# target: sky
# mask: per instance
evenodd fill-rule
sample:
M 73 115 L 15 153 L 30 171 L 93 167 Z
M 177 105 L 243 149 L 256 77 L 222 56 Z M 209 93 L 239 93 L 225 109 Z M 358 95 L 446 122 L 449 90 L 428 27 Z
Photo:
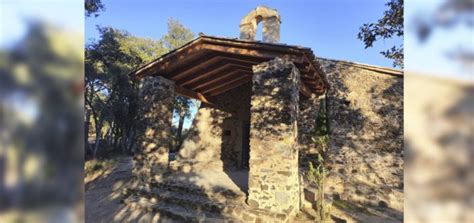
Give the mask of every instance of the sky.
M 461 49 L 474 52 L 474 28 L 466 26 L 465 24 L 459 23 L 451 28 L 437 28 L 433 30 L 431 35 L 425 43 L 421 43 L 415 34 L 414 21 L 418 18 L 422 18 L 432 20 L 433 16 L 440 6 L 446 0 L 406 0 L 404 7 L 404 16 L 405 20 L 404 25 L 405 30 L 404 32 L 405 60 L 404 62 L 405 70 L 424 74 L 463 80 L 474 83 L 474 69 L 473 64 L 466 66 L 453 59 L 448 57 L 449 54 Z
M 110 26 L 125 30 L 136 36 L 158 39 L 167 32 L 167 19 L 173 18 L 178 20 L 196 34 L 200 32 L 210 35 L 235 38 L 239 36 L 239 23 L 244 16 L 257 6 L 262 5 L 277 9 L 281 16 L 281 38 L 280 42 L 292 45 L 299 45 L 312 48 L 316 56 L 353 61 L 382 66 L 391 67 L 393 63 L 378 53 L 391 46 L 394 42 L 398 44 L 402 43 L 402 39 L 395 41 L 381 41 L 375 44 L 375 48 L 365 49 L 363 42 L 357 39 L 357 34 L 361 25 L 365 23 L 374 22 L 382 16 L 385 8 L 384 1 L 376 0 L 355 0 L 289 1 L 276 0 L 270 1 L 235 0 L 177 1 L 155 1 L 149 0 L 133 1 L 133 5 L 127 0 L 104 0 L 106 10 L 97 17 L 86 18 L 85 25 L 85 40 L 98 39 L 97 25 L 104 26 Z
M 382 56 L 379 52 L 388 48 L 395 44 L 400 45 L 404 39 L 381 41 L 374 44 L 373 48 L 365 49 L 363 42 L 357 39 L 357 34 L 361 25 L 365 23 L 374 22 L 381 18 L 386 7 L 384 1 L 374 0 L 354 0 L 292 1 L 275 0 L 271 1 L 232 0 L 180 1 L 159 1 L 146 0 L 136 1 L 132 4 L 126 0 L 104 0 L 106 10 L 97 17 L 88 17 L 85 21 L 85 37 L 86 43 L 99 39 L 99 35 L 96 26 L 109 26 L 127 31 L 135 36 L 159 39 L 167 33 L 167 21 L 171 18 L 176 19 L 196 34 L 201 32 L 207 35 L 235 38 L 239 37 L 239 25 L 242 18 L 257 6 L 262 5 L 277 9 L 281 16 L 280 43 L 311 47 L 316 56 L 334 59 L 338 59 L 388 67 L 392 67 L 392 62 Z M 184 128 L 191 126 L 192 117 L 184 122 Z M 191 110 L 192 116 L 197 112 L 194 106 Z M 261 26 L 256 38 L 261 38 Z M 173 117 L 173 124 L 177 125 L 178 119 Z
M 280 12 L 282 18 L 280 42 L 311 47 L 317 56 L 352 61 L 381 66 L 391 67 L 392 62 L 378 53 L 396 44 L 400 44 L 403 40 L 381 40 L 375 43 L 375 47 L 366 49 L 361 41 L 356 38 L 360 26 L 365 23 L 374 22 L 383 16 L 386 1 L 378 0 L 295 0 L 289 1 L 277 0 L 269 1 L 247 0 L 204 0 L 200 1 L 188 0 L 103 0 L 107 10 L 98 17 L 84 18 L 83 0 L 0 0 L 0 50 L 12 46 L 24 35 L 29 20 L 42 20 L 73 31 L 85 33 L 84 40 L 88 41 L 92 38 L 98 38 L 97 25 L 124 29 L 133 35 L 158 39 L 166 33 L 166 23 L 169 17 L 177 19 L 194 32 L 227 37 L 238 37 L 239 31 L 238 26 L 241 18 L 258 5 L 264 5 L 275 8 Z M 460 26 L 448 30 L 437 29 L 426 43 L 422 44 L 415 37 L 412 24 L 415 17 L 429 15 L 445 0 L 405 0 L 405 70 L 428 74 L 474 81 L 472 68 L 466 68 L 446 57 L 448 51 L 458 48 L 467 48 L 474 51 L 474 29 Z
M 159 39 L 167 32 L 167 19 L 172 18 L 177 19 L 196 34 L 200 32 L 210 35 L 235 38 L 239 36 L 239 25 L 241 18 L 257 6 L 264 5 L 278 10 L 282 21 L 280 42 L 292 45 L 299 45 L 312 48 L 316 56 L 388 67 L 392 67 L 392 61 L 382 56 L 379 52 L 403 43 L 403 39 L 380 40 L 375 43 L 373 48 L 365 49 L 363 42 L 356 38 L 360 27 L 365 23 L 374 22 L 381 18 L 386 8 L 384 0 L 275 0 L 269 1 L 247 0 L 204 0 L 200 1 L 190 0 L 102 0 L 107 9 L 97 17 L 84 17 L 84 0 L 0 0 L 0 50 L 13 46 L 26 32 L 30 20 L 41 20 L 75 32 L 84 32 L 85 43 L 99 38 L 96 26 L 109 26 L 125 30 L 135 36 Z M 464 68 L 452 60 L 447 59 L 446 52 L 461 47 L 474 51 L 474 29 L 461 26 L 448 30 L 437 29 L 426 43 L 422 44 L 417 40 L 413 30 L 412 23 L 415 17 L 430 15 L 444 0 L 405 0 L 405 70 L 431 75 L 474 81 L 472 68 Z
M 85 20 L 83 19 L 84 15 L 84 0 L 0 0 L 0 49 L 11 47 L 20 39 L 25 35 L 30 21 L 36 21 L 41 20 L 55 25 L 72 32 L 79 33 L 83 33 Z

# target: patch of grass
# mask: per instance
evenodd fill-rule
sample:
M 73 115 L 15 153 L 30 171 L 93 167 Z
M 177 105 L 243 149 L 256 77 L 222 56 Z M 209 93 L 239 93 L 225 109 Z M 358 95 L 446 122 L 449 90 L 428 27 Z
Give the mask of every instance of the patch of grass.
M 90 160 L 85 162 L 85 167 L 84 165 L 85 170 L 85 174 L 86 176 L 89 175 L 94 174 L 98 172 L 106 170 L 110 168 L 116 164 L 118 159 L 117 157 L 114 157 L 112 158 L 100 160 Z

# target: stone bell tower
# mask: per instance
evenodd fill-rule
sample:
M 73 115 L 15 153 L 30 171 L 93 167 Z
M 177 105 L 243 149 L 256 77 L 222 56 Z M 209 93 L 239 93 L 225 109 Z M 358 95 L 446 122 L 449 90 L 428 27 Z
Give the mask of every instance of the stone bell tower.
M 279 42 L 280 36 L 280 22 L 281 24 L 280 16 L 276 10 L 263 6 L 258 6 L 253 10 L 246 15 L 241 21 L 240 26 L 240 39 L 249 40 L 255 40 L 256 32 L 258 23 L 263 22 L 263 31 L 262 29 L 263 42 L 275 43 Z

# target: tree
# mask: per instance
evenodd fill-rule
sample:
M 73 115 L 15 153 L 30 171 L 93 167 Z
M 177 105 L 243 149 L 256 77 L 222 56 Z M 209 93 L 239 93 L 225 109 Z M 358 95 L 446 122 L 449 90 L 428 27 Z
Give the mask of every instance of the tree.
M 358 38 L 364 42 L 366 48 L 372 47 L 374 43 L 381 38 L 384 39 L 388 39 L 396 37 L 403 37 L 404 33 L 404 27 L 403 23 L 404 19 L 403 14 L 403 0 L 391 0 L 385 5 L 389 8 L 384 12 L 384 16 L 375 23 L 364 24 L 360 29 L 358 34 Z M 389 49 L 385 51 L 379 52 L 387 58 L 393 60 L 393 66 L 403 68 L 403 60 L 404 56 L 403 49 L 403 43 L 398 46 L 393 46 Z
M 105 5 L 100 1 L 102 0 L 85 0 L 85 14 L 88 18 L 89 17 L 93 14 L 96 18 L 98 16 L 100 11 L 105 11 Z
M 177 129 L 176 136 L 175 150 L 178 150 L 180 148 L 182 140 L 182 135 L 184 122 L 186 118 L 189 118 L 191 114 L 190 109 L 190 108 L 193 104 L 192 100 L 189 99 L 181 96 L 176 96 L 174 100 L 174 112 L 175 114 L 178 118 L 178 125 Z
M 194 34 L 188 29 L 175 20 L 168 20 L 168 33 L 159 40 L 136 37 L 125 31 L 109 27 L 97 27 L 100 34 L 100 39 L 87 45 L 85 51 L 85 91 L 86 117 L 84 121 L 88 123 L 84 128 L 92 130 L 88 133 L 94 133 L 95 143 L 90 149 L 95 159 L 100 148 L 105 146 L 115 149 L 121 148 L 122 152 L 131 152 L 135 139 L 135 125 L 138 119 L 138 81 L 127 75 L 132 71 L 167 52 L 180 46 L 193 38 Z M 190 116 L 191 100 L 177 96 L 175 100 L 175 109 L 174 113 L 180 120 L 181 125 L 179 133 L 181 133 L 184 120 Z M 86 136 L 86 145 L 88 145 L 88 140 Z M 101 145 L 103 141 L 105 145 Z
M 163 43 L 167 50 L 172 50 L 180 47 L 194 38 L 194 35 L 191 31 L 176 20 L 170 19 L 168 22 L 168 32 L 162 39 Z M 175 149 L 179 149 L 182 140 L 182 136 L 183 126 L 185 119 L 190 117 L 191 114 L 190 109 L 193 104 L 192 100 L 185 97 L 180 96 L 176 96 L 174 100 L 174 116 L 178 116 L 178 126 L 176 134 L 176 140 Z
M 167 50 L 172 50 L 180 47 L 194 38 L 194 33 L 189 29 L 185 27 L 178 21 L 174 19 L 169 19 L 168 22 L 168 32 L 162 39 L 163 43 Z
M 85 67 L 86 71 L 85 82 L 86 86 L 85 89 L 86 113 L 91 113 L 95 131 L 95 144 L 93 148 L 93 157 L 96 158 L 97 151 L 100 147 L 100 143 L 103 139 L 102 134 L 103 125 L 107 123 L 107 144 L 111 145 L 111 139 L 115 148 L 119 143 L 123 151 L 129 151 L 133 145 L 134 137 L 134 124 L 136 120 L 138 107 L 136 103 L 137 101 L 138 83 L 127 75 L 139 66 L 150 61 L 165 52 L 162 42 L 150 39 L 146 39 L 132 36 L 127 32 L 109 27 L 98 27 L 100 34 L 100 40 L 89 44 L 86 48 L 86 54 Z

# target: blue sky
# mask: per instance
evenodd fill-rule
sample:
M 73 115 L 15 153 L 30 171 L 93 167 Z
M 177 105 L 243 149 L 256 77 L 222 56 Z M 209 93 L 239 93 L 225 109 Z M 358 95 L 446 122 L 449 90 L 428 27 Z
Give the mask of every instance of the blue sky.
M 363 42 L 357 39 L 357 34 L 361 25 L 365 23 L 374 22 L 381 18 L 385 9 L 384 1 L 376 0 L 355 0 L 287 1 L 278 0 L 268 1 L 235 0 L 177 1 L 159 1 L 146 0 L 136 1 L 132 4 L 126 0 L 107 0 L 102 2 L 107 6 L 105 12 L 100 13 L 99 17 L 90 17 L 85 20 L 85 42 L 100 38 L 96 26 L 109 26 L 125 30 L 136 36 L 158 39 L 167 33 L 167 22 L 169 18 L 176 19 L 195 33 L 201 32 L 207 35 L 235 38 L 239 36 L 239 23 L 244 16 L 257 6 L 264 5 L 278 10 L 282 21 L 280 42 L 293 45 L 299 45 L 312 48 L 316 56 L 353 61 L 381 66 L 392 67 L 392 62 L 382 56 L 379 52 L 395 44 L 401 44 L 403 39 L 384 41 L 377 42 L 373 48 L 365 49 Z M 192 118 L 185 121 L 184 127 L 189 128 Z M 176 126 L 178 121 L 175 116 L 173 122 Z M 197 108 L 192 107 L 193 117 Z
M 239 20 L 247 13 L 258 5 L 265 5 L 279 9 L 282 17 L 282 43 L 295 44 L 311 47 L 317 56 L 347 60 L 390 67 L 392 62 L 380 55 L 379 51 L 386 49 L 395 43 L 400 44 L 402 40 L 378 41 L 374 48 L 364 49 L 363 43 L 356 38 L 359 27 L 364 23 L 376 21 L 383 15 L 385 0 L 299 0 L 285 1 L 281 0 L 269 1 L 245 0 L 204 0 L 200 1 L 188 0 L 161 1 L 155 0 L 104 0 L 107 10 L 98 17 L 84 18 L 83 0 L 0 0 L 0 49 L 11 46 L 25 34 L 28 20 L 42 20 L 79 33 L 85 32 L 85 42 L 90 38 L 97 38 L 96 25 L 109 26 L 124 29 L 137 36 L 159 38 L 166 32 L 166 20 L 171 17 L 179 20 L 196 33 L 201 32 L 210 35 L 237 37 Z M 461 25 L 449 30 L 438 29 L 425 44 L 419 44 L 414 34 L 412 24 L 415 17 L 430 15 L 444 0 L 413 0 L 405 2 L 405 70 L 432 75 L 438 75 L 460 79 L 474 81 L 473 68 L 462 67 L 459 63 L 446 57 L 446 52 L 461 47 L 474 51 L 474 29 Z
M 9 47 L 15 44 L 26 33 L 28 22 L 32 20 L 39 20 L 47 22 L 79 34 L 83 33 L 84 27 L 84 0 L 0 0 L 0 49 Z
M 235 1 L 231 0 L 181 1 L 160 1 L 144 0 L 131 2 L 127 0 L 105 0 L 106 11 L 96 18 L 92 17 L 85 19 L 85 40 L 98 39 L 96 25 L 113 27 L 125 30 L 136 36 L 158 39 L 167 32 L 166 22 L 170 17 L 178 20 L 195 33 L 203 32 L 203 34 L 235 38 L 239 36 L 239 23 L 242 17 L 259 5 L 264 5 L 275 8 L 279 11 L 282 20 L 281 29 L 281 43 L 311 47 L 317 56 L 354 61 L 383 66 L 391 67 L 392 62 L 378 53 L 395 43 L 399 44 L 404 40 L 400 39 L 393 41 L 381 41 L 375 44 L 374 48 L 364 49 L 363 43 L 356 38 L 359 28 L 362 24 L 375 21 L 381 17 L 385 8 L 384 1 L 376 0 L 355 0 L 287 1 L 257 1 L 245 0 Z

